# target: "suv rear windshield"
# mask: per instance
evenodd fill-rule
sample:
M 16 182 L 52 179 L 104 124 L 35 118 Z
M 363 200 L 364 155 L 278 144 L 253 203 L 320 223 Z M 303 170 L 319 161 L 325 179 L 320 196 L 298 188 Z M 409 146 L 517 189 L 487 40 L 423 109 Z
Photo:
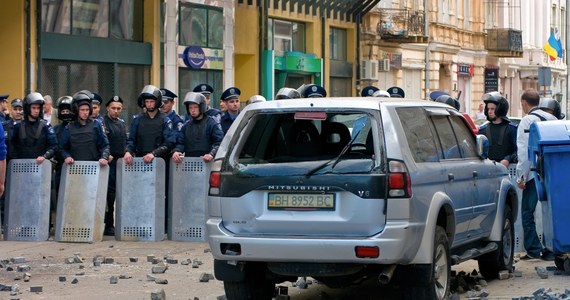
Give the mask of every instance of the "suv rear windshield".
M 259 112 L 252 115 L 240 134 L 242 138 L 235 147 L 235 164 L 244 171 L 248 168 L 250 172 L 261 165 L 272 164 L 289 165 L 280 170 L 285 172 L 288 168 L 298 168 L 300 173 L 306 172 L 325 161 L 331 162 L 312 173 L 323 172 L 340 173 L 369 172 L 373 168 L 375 160 L 374 141 L 371 127 L 373 116 L 363 112 L 332 112 L 328 111 L 292 112 L 281 112 L 275 113 Z

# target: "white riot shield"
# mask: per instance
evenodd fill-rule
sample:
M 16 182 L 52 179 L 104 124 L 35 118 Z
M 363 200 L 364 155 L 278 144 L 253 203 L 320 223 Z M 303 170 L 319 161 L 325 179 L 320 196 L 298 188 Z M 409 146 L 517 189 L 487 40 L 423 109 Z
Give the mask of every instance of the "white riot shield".
M 142 158 L 133 158 L 133 165 L 129 166 L 125 164 L 121 157 L 117 163 L 117 174 L 115 228 L 115 237 L 117 240 L 130 241 L 160 241 L 164 239 L 165 225 L 165 161 L 161 158 L 156 158 L 149 164 L 144 163 Z
M 205 242 L 206 238 L 205 228 L 206 228 L 207 191 L 209 184 L 210 165 L 204 162 L 202 158 L 197 157 L 184 157 L 182 163 L 178 164 L 171 161 L 170 168 L 169 196 L 168 203 L 169 212 L 168 227 L 168 238 L 171 240 Z
M 63 164 L 58 198 L 55 240 L 62 242 L 86 242 L 101 241 L 103 237 L 105 208 L 106 204 L 106 195 L 108 183 L 109 166 L 101 167 L 99 161 L 75 161 L 72 165 Z
M 46 241 L 49 237 L 49 226 L 50 204 L 52 164 L 48 159 L 38 166 L 35 159 L 15 159 L 10 161 L 8 166 L 5 202 L 5 218 L 4 239 L 15 241 Z

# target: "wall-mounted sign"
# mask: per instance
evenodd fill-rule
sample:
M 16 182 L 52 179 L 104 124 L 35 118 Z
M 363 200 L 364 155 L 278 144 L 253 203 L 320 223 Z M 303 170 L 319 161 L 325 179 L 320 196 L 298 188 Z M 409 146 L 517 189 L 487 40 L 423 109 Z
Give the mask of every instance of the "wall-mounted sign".
M 469 77 L 473 76 L 474 72 L 474 68 L 473 64 L 467 64 L 459 63 L 461 64 L 457 64 L 457 71 L 458 75 L 463 76 L 469 76 Z
M 223 62 L 224 54 L 222 49 L 216 49 L 204 48 L 197 46 L 178 46 L 178 65 L 181 67 L 186 67 L 194 69 L 214 69 L 223 70 Z
M 485 68 L 484 75 L 484 89 L 485 93 L 493 92 L 494 91 L 498 91 L 499 68 Z
M 274 61 L 275 67 L 274 65 L 275 70 L 288 71 L 286 72 L 311 73 L 321 73 L 322 60 L 320 58 L 316 58 L 315 55 L 295 52 L 288 52 L 283 56 L 275 56 Z

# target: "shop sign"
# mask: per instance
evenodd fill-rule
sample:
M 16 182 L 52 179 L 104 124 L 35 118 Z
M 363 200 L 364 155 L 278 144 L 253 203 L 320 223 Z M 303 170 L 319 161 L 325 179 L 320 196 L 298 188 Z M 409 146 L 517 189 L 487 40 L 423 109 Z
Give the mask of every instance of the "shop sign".
M 190 46 L 186 47 L 182 46 L 178 46 L 178 56 L 179 66 L 182 66 L 194 69 L 214 69 L 223 70 L 223 59 L 224 57 L 222 49 L 216 49 L 204 48 L 197 46 Z
M 284 56 L 275 56 L 274 63 L 274 68 L 278 70 L 290 72 L 311 73 L 320 73 L 322 63 L 320 58 L 316 58 L 314 55 L 310 55 L 302 53 L 298 53 L 288 53 Z
M 484 84 L 484 89 L 485 93 L 493 92 L 494 91 L 498 91 L 499 68 L 485 68 L 484 75 L 485 79 Z

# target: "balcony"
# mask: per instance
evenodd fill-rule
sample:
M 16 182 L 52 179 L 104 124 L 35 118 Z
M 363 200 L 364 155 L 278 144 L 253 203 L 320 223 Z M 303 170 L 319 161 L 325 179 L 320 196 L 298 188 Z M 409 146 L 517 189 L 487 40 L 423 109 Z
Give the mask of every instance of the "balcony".
M 401 43 L 426 43 L 429 38 L 425 35 L 424 24 L 425 16 L 423 11 L 404 9 L 381 9 L 379 22 L 377 27 L 377 31 L 382 40 Z
M 514 29 L 508 28 L 494 28 L 492 29 L 487 29 L 487 34 L 485 40 L 485 48 L 487 49 L 490 56 L 501 57 L 515 57 L 519 58 L 523 56 L 522 37 L 522 31 Z

